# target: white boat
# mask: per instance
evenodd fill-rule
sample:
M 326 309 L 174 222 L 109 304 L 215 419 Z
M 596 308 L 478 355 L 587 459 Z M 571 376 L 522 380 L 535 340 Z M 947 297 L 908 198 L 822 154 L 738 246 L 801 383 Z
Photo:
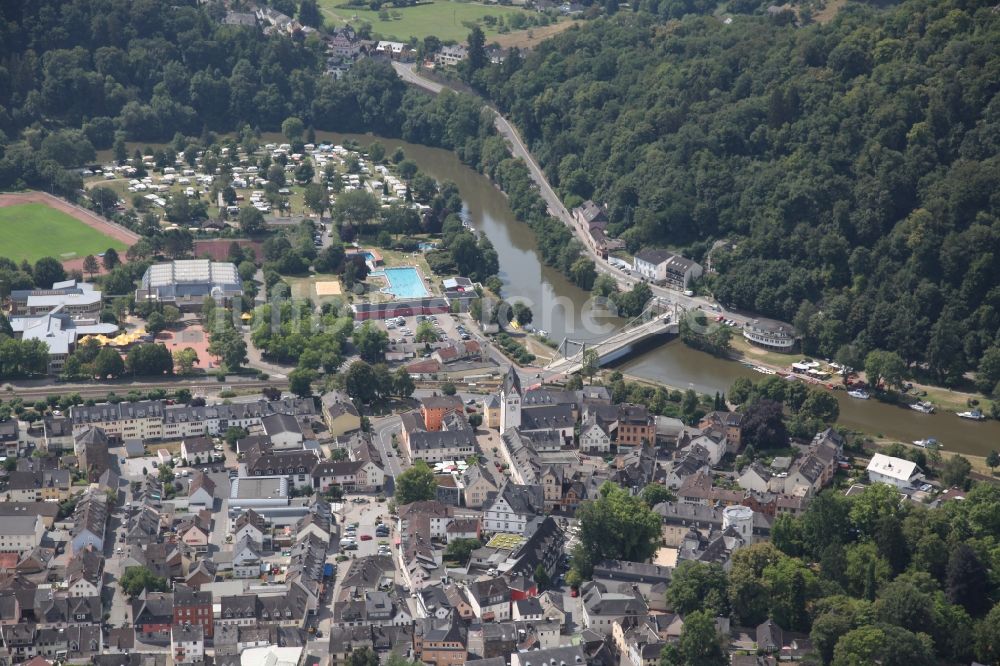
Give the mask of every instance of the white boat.
M 939 441 L 933 437 L 927 437 L 929 438 L 914 441 L 913 444 L 918 447 L 925 448 L 938 449 L 943 448 Z
M 869 393 L 862 389 L 855 389 L 847 392 L 849 397 L 863 400 L 867 400 L 871 397 Z
M 775 375 L 776 371 L 772 369 L 761 366 L 756 366 L 752 369 L 762 374 L 769 375 Z
M 956 415 L 962 418 L 977 421 L 985 420 L 985 416 L 982 411 L 977 408 L 969 411 L 964 412 L 960 412 Z
M 929 402 L 921 401 L 910 405 L 910 408 L 916 411 L 926 414 L 930 414 L 934 412 L 935 408 L 933 404 Z

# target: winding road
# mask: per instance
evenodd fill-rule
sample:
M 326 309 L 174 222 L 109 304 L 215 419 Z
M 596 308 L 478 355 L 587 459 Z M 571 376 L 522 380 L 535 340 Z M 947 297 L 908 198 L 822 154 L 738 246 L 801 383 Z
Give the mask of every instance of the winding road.
M 585 251 L 594 262 L 597 270 L 613 277 L 623 291 L 630 289 L 637 278 L 610 264 L 596 253 L 583 236 L 583 232 L 575 223 L 572 215 L 548 181 L 543 171 L 523 141 L 515 127 L 491 105 L 484 106 L 494 114 L 495 128 L 507 141 L 514 156 L 524 160 L 535 183 L 551 214 L 565 224 L 581 242 Z M 735 321 L 741 326 L 755 317 L 724 310 L 713 300 L 700 297 L 689 297 L 677 291 L 650 284 L 653 295 L 686 310 L 695 309 L 714 310 Z M 423 77 L 417 72 L 413 64 L 393 61 L 392 65 L 399 76 L 406 82 L 436 94 L 440 93 L 447 86 Z

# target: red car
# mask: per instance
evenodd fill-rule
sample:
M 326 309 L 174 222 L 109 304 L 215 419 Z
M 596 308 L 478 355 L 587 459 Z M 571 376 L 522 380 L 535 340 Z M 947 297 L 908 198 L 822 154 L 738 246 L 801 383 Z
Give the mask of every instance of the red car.
M 366 534 L 364 534 L 359 537 L 361 541 L 365 541 L 372 540 L 372 535 Z

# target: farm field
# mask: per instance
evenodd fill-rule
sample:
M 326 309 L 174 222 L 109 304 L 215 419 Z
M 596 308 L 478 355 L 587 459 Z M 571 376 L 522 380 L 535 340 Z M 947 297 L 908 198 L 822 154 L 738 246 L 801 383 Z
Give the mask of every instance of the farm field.
M 126 244 L 99 231 L 68 214 L 41 203 L 26 203 L 0 207 L 0 233 L 3 239 L 1 254 L 15 261 L 27 260 L 33 262 L 42 257 L 51 256 L 61 260 L 79 259 L 91 254 L 97 255 L 111 248 L 121 251 L 126 249 Z
M 470 30 L 464 23 L 469 22 L 479 23 L 489 41 L 499 34 L 496 28 L 483 22 L 484 16 L 505 17 L 520 13 L 529 13 L 523 9 L 514 7 L 473 3 L 440 1 L 409 7 L 398 8 L 386 7 L 385 11 L 391 14 L 398 11 L 402 18 L 385 20 L 379 17 L 380 12 L 369 9 L 338 6 L 344 4 L 344 0 L 320 0 L 319 4 L 327 19 L 332 20 L 338 27 L 349 22 L 357 26 L 359 22 L 371 23 L 373 32 L 388 40 L 407 42 L 412 36 L 422 41 L 427 36 L 434 35 L 445 41 L 451 40 L 464 43 Z

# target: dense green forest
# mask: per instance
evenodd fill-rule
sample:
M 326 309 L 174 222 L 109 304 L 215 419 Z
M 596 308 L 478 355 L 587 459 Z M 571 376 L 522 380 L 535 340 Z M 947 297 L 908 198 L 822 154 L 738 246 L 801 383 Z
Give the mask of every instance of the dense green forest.
M 613 232 L 625 240 L 630 251 L 648 245 L 678 247 L 703 261 L 717 240 L 710 287 L 724 304 L 795 322 L 808 352 L 833 357 L 842 346 L 855 343 L 861 356 L 873 349 L 895 349 L 909 364 L 927 364 L 940 380 L 951 381 L 977 366 L 986 349 L 997 344 L 1000 325 L 1000 226 L 997 216 L 1000 175 L 1000 17 L 989 2 L 907 0 L 884 9 L 850 2 L 830 24 L 798 27 L 763 16 L 736 15 L 731 24 L 699 15 L 662 24 L 646 13 L 621 13 L 574 28 L 540 44 L 513 77 L 505 66 L 482 69 L 474 80 L 517 125 L 568 203 L 589 197 L 608 204 Z
M 385 62 L 361 61 L 340 81 L 324 74 L 324 50 L 318 38 L 262 37 L 257 30 L 220 24 L 217 6 L 203 8 L 143 0 L 92 0 L 23 2 L 0 4 L 0 188 L 37 187 L 75 198 L 82 182 L 72 169 L 94 161 L 96 150 L 112 148 L 124 158 L 124 141 L 172 141 L 179 151 L 211 145 L 216 132 L 238 132 L 241 137 L 261 131 L 277 131 L 285 119 L 295 115 L 312 128 L 348 132 L 367 132 L 455 150 L 465 162 L 489 174 L 509 195 L 513 210 L 537 232 L 544 259 L 588 290 L 597 276 L 592 263 L 580 257 L 581 248 L 562 225 L 548 215 L 523 163 L 510 158 L 480 102 L 468 96 L 447 93 L 434 98 L 406 86 Z M 512 57 L 506 71 L 513 73 L 521 60 Z

